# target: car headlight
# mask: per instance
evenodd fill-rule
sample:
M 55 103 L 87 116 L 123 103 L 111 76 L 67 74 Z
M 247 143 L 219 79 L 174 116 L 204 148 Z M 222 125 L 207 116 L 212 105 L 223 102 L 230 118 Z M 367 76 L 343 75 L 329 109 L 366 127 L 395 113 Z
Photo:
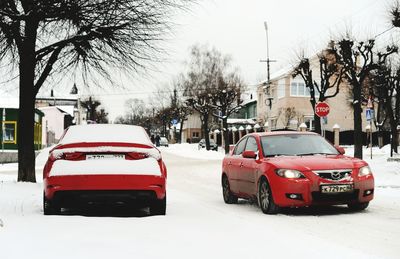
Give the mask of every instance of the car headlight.
M 363 166 L 365 167 L 361 167 L 359 170 L 358 176 L 360 177 L 370 175 L 372 175 L 372 172 L 369 166 Z
M 277 175 L 282 177 L 292 179 L 305 178 L 303 174 L 299 171 L 290 169 L 278 169 L 275 171 Z

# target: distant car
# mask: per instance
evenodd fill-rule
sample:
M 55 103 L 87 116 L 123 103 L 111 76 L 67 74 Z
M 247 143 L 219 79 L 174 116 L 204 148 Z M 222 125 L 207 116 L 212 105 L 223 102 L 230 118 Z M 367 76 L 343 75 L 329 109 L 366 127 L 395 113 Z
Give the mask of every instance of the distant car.
M 210 139 L 210 149 L 216 151 L 218 150 L 218 145 L 213 141 L 215 140 Z M 206 148 L 206 144 L 205 139 L 201 139 L 198 144 L 198 148 L 199 150 L 203 148 Z
M 149 207 L 151 215 L 166 215 L 166 184 L 167 170 L 159 150 L 155 148 L 144 129 L 138 126 L 109 124 L 93 124 L 87 125 L 72 126 L 67 128 L 58 144 L 51 150 L 43 171 L 44 187 L 43 209 L 45 215 L 60 214 L 61 208 L 82 207 L 95 203 L 110 203 L 125 204 L 131 206 Z
M 163 146 L 168 147 L 169 146 L 168 139 L 165 137 L 161 137 L 160 140 L 160 146 Z
M 329 205 L 346 204 L 351 210 L 363 210 L 368 207 L 369 203 L 374 198 L 374 177 L 367 163 L 360 159 L 344 156 L 344 149 L 340 147 L 334 147 L 322 137 L 314 133 L 284 132 L 271 132 L 267 133 L 252 133 L 243 137 L 223 160 L 222 184 L 223 198 L 226 203 L 236 203 L 238 198 L 251 199 L 257 201 L 263 213 L 274 214 L 278 212 L 281 207 L 301 207 L 315 205 Z

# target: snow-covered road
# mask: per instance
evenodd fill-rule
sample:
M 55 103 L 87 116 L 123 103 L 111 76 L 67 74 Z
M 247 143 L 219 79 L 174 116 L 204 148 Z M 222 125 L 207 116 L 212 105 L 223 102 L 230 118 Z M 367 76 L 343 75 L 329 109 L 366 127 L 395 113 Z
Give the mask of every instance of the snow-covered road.
M 223 202 L 220 184 L 221 155 L 214 152 L 209 158 L 205 152 L 199 152 L 199 159 L 179 156 L 173 147 L 163 149 L 163 155 L 168 168 L 168 199 L 167 216 L 144 217 L 142 212 L 134 212 L 128 217 L 120 217 L 110 214 L 47 216 L 42 216 L 42 184 L 15 183 L 15 175 L 6 170 L 0 171 L 0 217 L 4 225 L 0 229 L 0 259 L 27 258 L 199 258 L 360 258 L 400 258 L 400 193 L 399 182 L 394 182 L 390 188 L 384 180 L 376 190 L 375 198 L 367 210 L 360 213 L 350 213 L 346 207 L 333 207 L 322 210 L 312 209 L 291 209 L 277 215 L 264 215 L 257 206 L 244 201 L 236 205 L 228 205 Z

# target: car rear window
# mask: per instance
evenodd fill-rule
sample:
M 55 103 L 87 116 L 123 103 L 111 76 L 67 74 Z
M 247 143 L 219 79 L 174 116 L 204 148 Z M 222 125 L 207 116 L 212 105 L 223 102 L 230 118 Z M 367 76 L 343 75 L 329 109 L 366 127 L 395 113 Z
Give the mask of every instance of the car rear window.
M 59 142 L 60 144 L 64 144 L 84 142 L 106 142 L 135 143 L 139 144 L 152 145 L 152 143 L 146 132 L 142 127 L 138 126 L 127 125 L 113 124 L 89 124 L 85 125 L 78 125 L 69 127 L 63 138 Z

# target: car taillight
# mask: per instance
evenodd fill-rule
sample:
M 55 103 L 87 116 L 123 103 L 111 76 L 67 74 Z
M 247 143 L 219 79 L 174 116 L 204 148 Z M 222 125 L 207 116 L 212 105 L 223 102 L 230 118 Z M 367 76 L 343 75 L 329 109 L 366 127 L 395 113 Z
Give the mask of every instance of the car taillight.
M 126 154 L 125 159 L 130 160 L 138 160 L 143 159 L 148 157 L 149 155 L 145 153 L 135 152 L 130 152 Z
M 64 153 L 64 158 L 62 159 L 68 160 L 72 160 L 76 161 L 79 160 L 85 160 L 86 158 L 86 157 L 83 153 L 75 152 L 73 153 Z
M 86 159 L 84 154 L 82 153 L 77 152 L 69 153 L 65 153 L 61 151 L 55 150 L 57 151 L 53 151 L 49 156 L 49 160 L 55 162 L 53 161 L 60 160 L 73 160 L 75 161 L 80 160 L 84 160 Z

